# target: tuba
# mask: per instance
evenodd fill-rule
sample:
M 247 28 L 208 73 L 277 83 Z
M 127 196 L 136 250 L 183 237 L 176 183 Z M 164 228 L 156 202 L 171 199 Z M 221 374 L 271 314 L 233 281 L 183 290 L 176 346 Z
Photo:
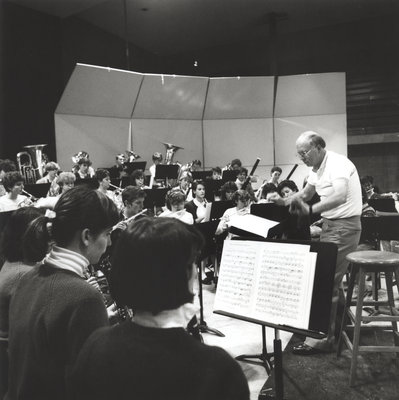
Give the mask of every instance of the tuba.
M 43 177 L 44 173 L 44 165 L 43 148 L 48 144 L 39 144 L 37 145 L 28 145 L 23 147 L 28 150 L 17 153 L 16 158 L 18 166 L 20 172 L 23 177 L 26 184 L 34 184 L 39 179 Z
M 166 153 L 165 157 L 164 164 L 173 164 L 173 158 L 175 153 L 180 149 L 184 149 L 184 148 L 174 145 L 170 143 L 167 143 L 161 142 L 165 145 L 166 149 Z

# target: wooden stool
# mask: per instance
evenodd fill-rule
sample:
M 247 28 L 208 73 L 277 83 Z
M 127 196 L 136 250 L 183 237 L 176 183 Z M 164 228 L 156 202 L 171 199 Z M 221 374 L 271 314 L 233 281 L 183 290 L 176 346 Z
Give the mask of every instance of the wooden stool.
M 350 253 L 346 258 L 351 264 L 351 271 L 344 312 L 338 343 L 337 356 L 341 353 L 343 339 L 352 354 L 350 373 L 350 386 L 353 386 L 356 373 L 357 361 L 358 352 L 394 352 L 399 353 L 399 336 L 397 323 L 399 320 L 399 314 L 395 307 L 393 293 L 393 274 L 395 274 L 399 291 L 398 277 L 399 279 L 399 254 L 391 252 L 369 250 L 371 251 L 359 251 Z M 374 300 L 370 301 L 364 301 L 365 285 L 366 273 L 384 272 L 388 299 L 389 300 L 385 301 Z M 359 343 L 361 329 L 392 329 L 394 340 L 394 346 L 360 346 Z M 390 309 L 391 315 L 366 316 L 362 316 L 362 309 L 364 305 L 376 306 L 381 305 L 388 305 Z M 390 321 L 392 326 L 373 326 L 361 324 L 363 322 L 372 322 L 375 321 Z M 359 292 L 356 300 L 352 302 L 352 296 L 357 274 L 359 274 Z M 346 330 L 353 329 L 353 344 L 349 338 Z M 356 304 L 356 315 L 353 314 L 349 308 Z M 351 325 L 345 324 L 349 317 Z

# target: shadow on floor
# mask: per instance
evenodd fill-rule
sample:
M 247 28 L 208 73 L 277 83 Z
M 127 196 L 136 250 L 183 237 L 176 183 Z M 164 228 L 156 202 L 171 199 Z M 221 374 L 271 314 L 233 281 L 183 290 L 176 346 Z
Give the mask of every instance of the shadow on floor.
M 344 347 L 341 356 L 337 358 L 336 353 L 301 356 L 293 355 L 291 351 L 293 346 L 301 342 L 303 338 L 294 335 L 283 353 L 284 385 L 284 400 L 291 400 L 375 400 L 399 400 L 399 359 L 392 353 L 360 353 L 359 358 L 355 387 L 349 387 L 349 375 L 351 356 L 350 352 Z M 375 333 L 362 334 L 362 344 L 377 344 L 393 345 L 392 333 L 381 332 Z M 260 393 L 269 393 L 274 391 L 274 370 Z

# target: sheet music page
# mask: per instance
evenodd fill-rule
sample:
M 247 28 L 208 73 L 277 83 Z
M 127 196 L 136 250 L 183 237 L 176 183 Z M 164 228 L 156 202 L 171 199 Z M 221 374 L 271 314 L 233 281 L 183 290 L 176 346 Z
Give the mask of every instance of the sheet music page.
M 264 321 L 269 323 L 287 325 L 298 328 L 308 329 L 314 277 L 317 253 L 310 253 L 310 245 L 248 241 L 225 241 L 215 302 L 214 309 L 228 312 Z

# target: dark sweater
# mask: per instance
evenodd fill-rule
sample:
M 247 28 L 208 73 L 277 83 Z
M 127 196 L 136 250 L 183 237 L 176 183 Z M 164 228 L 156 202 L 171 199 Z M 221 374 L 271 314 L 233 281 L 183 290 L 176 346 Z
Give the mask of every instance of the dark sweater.
M 9 391 L 5 399 L 66 399 L 65 388 L 65 375 L 68 369 L 74 362 L 80 349 L 87 338 L 95 329 L 108 325 L 107 315 L 102 296 L 98 291 L 75 273 L 45 265 L 34 268 L 23 276 L 12 300 L 10 309 L 9 352 L 10 365 L 9 376 Z
M 73 399 L 93 399 L 182 400 L 249 400 L 249 392 L 246 379 L 239 365 L 221 348 L 208 346 L 195 340 L 181 328 L 160 329 L 143 327 L 128 321 L 120 325 L 100 329 L 93 333 L 83 347 L 68 383 L 69 391 Z

